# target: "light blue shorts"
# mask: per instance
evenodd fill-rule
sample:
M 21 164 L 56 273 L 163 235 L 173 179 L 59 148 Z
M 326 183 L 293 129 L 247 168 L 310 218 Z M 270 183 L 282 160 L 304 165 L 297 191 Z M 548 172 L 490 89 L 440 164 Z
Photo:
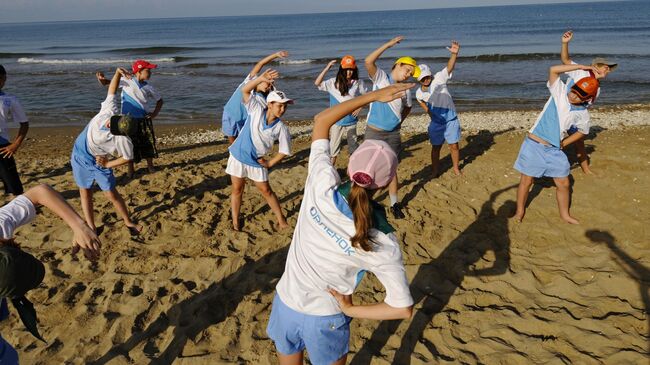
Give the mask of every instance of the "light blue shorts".
M 461 129 L 459 123 L 459 121 L 456 117 L 456 119 L 449 121 L 445 124 L 442 124 L 434 122 L 430 122 L 428 129 L 428 134 L 431 145 L 437 146 L 441 145 L 445 142 L 448 144 L 458 143 L 460 139 L 461 135 Z
M 222 131 L 225 136 L 234 137 L 238 136 L 245 123 L 246 119 L 242 120 L 236 120 L 236 118 L 232 118 L 225 110 L 222 116 Z
M 19 365 L 17 351 L 7 342 L 0 335 L 0 364 L 5 365 Z
M 535 177 L 540 177 L 544 176 L 548 177 L 557 178 L 568 177 L 570 170 L 570 165 L 567 157 L 562 150 L 555 146 L 545 145 L 526 137 L 522 145 L 517 159 L 513 167 L 524 175 Z
M 349 338 L 350 332 L 349 325 L 351 318 L 346 316 L 342 313 L 326 316 L 307 315 L 293 310 L 281 301 L 280 297 L 276 294 L 273 301 L 272 310 L 267 328 L 267 333 L 274 342 L 278 352 L 285 355 L 295 354 L 306 349 L 312 364 L 319 365 L 331 364 L 347 354 L 349 350 Z
M 79 188 L 90 189 L 95 181 L 102 191 L 108 191 L 114 189 L 116 185 L 116 180 L 114 175 L 112 169 L 103 168 L 97 165 L 95 161 L 91 161 L 85 156 L 81 156 L 73 151 L 71 159 L 74 180 Z

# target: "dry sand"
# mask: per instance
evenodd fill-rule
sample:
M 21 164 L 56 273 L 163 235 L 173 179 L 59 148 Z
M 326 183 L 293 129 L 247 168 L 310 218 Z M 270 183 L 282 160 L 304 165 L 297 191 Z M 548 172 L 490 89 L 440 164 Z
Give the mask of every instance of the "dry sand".
M 596 126 L 587 144 L 596 176 L 588 176 L 573 168 L 573 213 L 582 223 L 576 227 L 562 223 L 558 215 L 553 187 L 541 180 L 534 187 L 526 219 L 521 225 L 508 219 L 513 210 L 518 174 L 512 167 L 526 128 L 531 124 L 537 112 L 461 113 L 461 122 L 466 129 L 461 142 L 463 177 L 452 176 L 447 148 L 443 148 L 443 176 L 432 181 L 429 172 L 429 146 L 422 117 L 410 118 L 405 125 L 406 156 L 399 168 L 407 219 L 392 222 L 398 230 L 417 312 L 411 321 L 352 321 L 350 364 L 484 363 L 489 364 L 571 363 L 580 364 L 648 364 L 650 360 L 650 194 L 649 171 L 650 114 L 646 106 L 627 110 L 604 110 L 592 112 Z M 246 218 L 244 233 L 229 230 L 229 179 L 224 173 L 228 151 L 216 132 L 206 131 L 206 126 L 160 127 L 161 149 L 157 173 L 145 174 L 142 163 L 137 180 L 118 178 L 119 188 L 135 218 L 146 226 L 142 239 L 134 241 L 100 192 L 95 197 L 98 224 L 104 226 L 102 259 L 96 264 L 70 257 L 71 232 L 48 211 L 17 233 L 17 241 L 45 262 L 47 274 L 42 286 L 29 294 L 39 313 L 41 332 L 49 343 L 40 343 L 24 330 L 15 313 L 0 326 L 0 333 L 18 349 L 22 364 L 176 364 L 275 363 L 274 347 L 265 332 L 275 285 L 282 273 L 291 232 L 275 233 L 273 215 L 252 185 L 247 187 L 242 213 Z M 55 187 L 80 211 L 79 199 L 68 161 L 72 143 L 81 128 L 33 129 L 16 159 L 26 187 L 45 182 Z M 271 182 L 291 223 L 295 224 L 305 178 L 308 152 L 308 126 L 295 124 L 295 154 L 271 172 Z M 355 296 L 356 303 L 383 300 L 382 287 L 375 278 L 365 278 Z M 344 152 L 339 168 L 348 160 Z

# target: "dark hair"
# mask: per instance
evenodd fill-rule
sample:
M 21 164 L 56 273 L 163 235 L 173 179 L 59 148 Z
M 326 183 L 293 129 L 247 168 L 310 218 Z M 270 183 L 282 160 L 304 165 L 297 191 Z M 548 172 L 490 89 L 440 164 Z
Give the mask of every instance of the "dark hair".
M 348 197 L 348 202 L 352 211 L 355 228 L 355 235 L 350 239 L 353 247 L 362 249 L 365 251 L 372 251 L 372 242 L 370 241 L 369 232 L 372 227 L 372 218 L 371 213 L 370 198 L 367 190 L 353 182 Z
M 348 95 L 349 89 L 348 83 L 346 75 L 348 69 L 344 69 L 340 66 L 337 75 L 335 85 L 339 91 L 342 96 Z M 353 80 L 358 80 L 358 69 L 354 67 L 352 77 Z
M 6 75 L 6 71 L 4 67 L 1 64 L 0 67 L 0 76 L 2 76 Z

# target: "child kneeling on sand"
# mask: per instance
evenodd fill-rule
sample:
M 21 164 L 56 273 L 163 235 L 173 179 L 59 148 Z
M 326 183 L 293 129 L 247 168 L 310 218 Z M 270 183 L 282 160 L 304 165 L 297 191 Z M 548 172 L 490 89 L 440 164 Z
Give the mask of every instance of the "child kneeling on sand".
M 288 128 L 280 119 L 284 114 L 288 104 L 292 104 L 293 100 L 287 98 L 283 92 L 275 90 L 270 92 L 266 98 L 266 103 L 253 93 L 260 83 L 272 84 L 279 75 L 275 70 L 268 70 L 260 76 L 246 83 L 242 88 L 242 99 L 247 111 L 248 116 L 242 129 L 235 141 L 229 148 L 230 155 L 227 164 L 226 173 L 230 175 L 232 184 L 231 203 L 233 229 L 239 232 L 240 228 L 239 216 L 242 198 L 245 185 L 245 177 L 253 180 L 276 216 L 280 229 L 287 228 L 288 224 L 282 212 L 279 202 L 268 181 L 268 169 L 274 166 L 291 153 L 291 137 Z M 272 149 L 275 140 L 279 141 L 279 151 L 273 158 L 267 161 L 262 157 Z
M 75 141 L 71 157 L 71 163 L 75 181 L 80 191 L 82 208 L 87 224 L 95 231 L 92 186 L 95 181 L 114 206 L 118 214 L 123 220 L 132 235 L 137 235 L 142 230 L 130 218 L 124 200 L 116 189 L 116 182 L 112 168 L 129 163 L 133 158 L 133 144 L 127 134 L 133 134 L 138 125 L 128 116 L 116 116 L 119 110 L 119 101 L 116 97 L 116 93 L 121 77 L 130 78 L 128 71 L 118 67 L 110 83 L 105 101 L 101 105 L 101 110 L 88 124 Z M 109 161 L 109 156 L 117 153 L 120 157 Z
M 431 120 L 428 129 L 429 140 L 432 145 L 431 156 L 433 177 L 437 177 L 440 152 L 442 144 L 446 141 L 449 146 L 454 174 L 461 175 L 459 167 L 459 142 L 461 135 L 461 131 L 458 118 L 452 98 L 447 87 L 447 82 L 452 76 L 460 46 L 458 42 L 452 41 L 451 47 L 447 47 L 451 54 L 446 66 L 433 77 L 429 66 L 423 64 L 419 65 L 421 72 L 418 80 L 421 85 L 416 91 L 416 98 L 420 105 L 430 117 Z
M 284 273 L 278 283 L 267 330 L 269 337 L 274 341 L 281 364 L 302 364 L 305 348 L 312 364 L 345 364 L 349 347 L 350 317 L 383 320 L 411 318 L 413 302 L 402 261 L 401 249 L 392 227 L 388 224 L 384 209 L 370 199 L 377 191 L 388 186 L 396 174 L 398 161 L 396 152 L 385 141 L 366 139 L 350 156 L 347 170 L 352 182 L 343 184 L 331 160 L 329 135 L 331 126 L 350 113 L 373 102 L 389 102 L 404 95 L 413 84 L 399 84 L 388 86 L 333 106 L 318 114 L 315 118 L 308 169 L 303 198 L 296 226 L 288 254 Z M 351 296 L 365 270 L 372 272 L 387 289 L 384 302 L 366 305 L 354 305 Z
M 538 119 L 528 133 L 522 145 L 514 167 L 521 172 L 520 182 L 517 194 L 517 204 L 516 219 L 522 221 L 524 217 L 528 194 L 533 182 L 533 178 L 545 176 L 553 178 L 556 188 L 557 201 L 561 218 L 567 223 L 578 224 L 578 221 L 569 214 L 570 191 L 570 182 L 568 176 L 570 172 L 570 167 L 567 157 L 561 149 L 579 140 L 589 133 L 589 114 L 581 112 L 586 108 L 586 104 L 596 96 L 599 83 L 594 77 L 588 77 L 582 78 L 569 88 L 560 78 L 560 74 L 580 69 L 585 70 L 593 70 L 594 66 L 574 65 L 557 65 L 550 68 L 547 86 L 551 95 Z M 574 125 L 578 131 L 568 136 L 568 131 Z
M 36 312 L 32 304 L 25 296 L 28 291 L 38 286 L 44 278 L 45 269 L 42 263 L 33 256 L 21 250 L 19 246 L 14 239 L 14 232 L 17 227 L 30 223 L 37 215 L 36 206 L 41 205 L 47 207 L 57 215 L 63 219 L 73 232 L 73 254 L 81 249 L 89 260 L 95 260 L 99 257 L 100 243 L 95 232 L 88 227 L 83 220 L 63 198 L 60 194 L 47 185 L 39 185 L 28 190 L 0 208 L 0 298 L 0 322 L 9 316 L 7 297 L 11 300 L 28 330 L 35 336 L 42 340 L 37 328 Z M 0 364 L 18 364 L 18 355 L 15 349 L 0 336 Z

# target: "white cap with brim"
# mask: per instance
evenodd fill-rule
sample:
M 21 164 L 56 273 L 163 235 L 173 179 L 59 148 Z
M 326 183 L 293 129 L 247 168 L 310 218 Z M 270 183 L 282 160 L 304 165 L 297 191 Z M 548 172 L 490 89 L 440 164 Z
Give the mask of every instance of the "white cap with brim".
M 421 72 L 419 76 L 417 78 L 418 81 L 420 81 L 426 77 L 431 77 L 432 75 L 430 68 L 425 64 L 419 64 L 418 67 L 420 68 Z
M 287 98 L 284 92 L 277 90 L 272 90 L 268 95 L 266 99 L 267 103 L 276 102 L 283 103 L 292 104 L 294 103 L 293 99 L 291 99 Z
M 592 64 L 593 65 L 603 64 L 609 66 L 611 72 L 612 71 L 619 65 L 617 63 L 611 62 L 607 59 L 602 57 L 598 57 L 593 59 Z

